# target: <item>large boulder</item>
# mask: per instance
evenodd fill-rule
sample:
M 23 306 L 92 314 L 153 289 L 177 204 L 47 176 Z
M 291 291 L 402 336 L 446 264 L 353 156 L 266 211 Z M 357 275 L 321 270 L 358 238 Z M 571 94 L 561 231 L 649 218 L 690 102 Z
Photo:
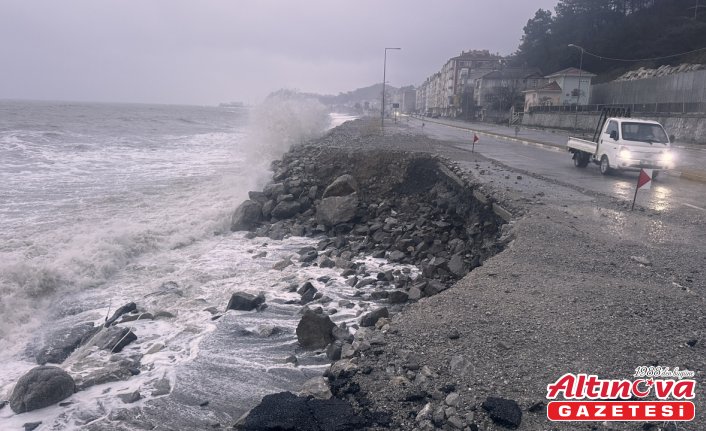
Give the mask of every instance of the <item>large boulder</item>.
M 249 311 L 255 309 L 264 303 L 265 303 L 265 296 L 261 293 L 257 296 L 244 292 L 234 292 L 231 297 L 225 310 L 231 310 L 229 309 L 244 311 Z
M 90 342 L 91 345 L 96 346 L 100 349 L 110 351 L 108 352 L 115 353 L 120 352 L 126 346 L 137 339 L 137 337 L 129 328 L 123 327 L 113 326 L 108 328 L 104 328 L 93 337 Z
M 60 364 L 78 347 L 96 333 L 100 327 L 94 327 L 93 323 L 88 322 L 67 328 L 62 328 L 52 331 L 46 338 L 46 342 L 38 351 L 35 357 L 38 364 L 43 365 L 47 363 L 53 363 Z
M 345 174 L 340 176 L 333 181 L 325 190 L 323 194 L 323 198 L 339 196 L 347 196 L 354 193 L 358 193 L 358 185 L 355 179 L 349 174 Z
M 316 206 L 316 213 L 317 221 L 327 226 L 334 226 L 339 224 L 348 222 L 355 218 L 358 205 L 358 198 L 356 192 L 347 196 L 335 196 L 322 199 Z
M 285 194 L 285 187 L 283 183 L 271 183 L 264 186 L 263 192 L 265 196 L 275 200 L 280 195 Z
M 251 200 L 246 200 L 236 209 L 232 217 L 231 224 L 231 230 L 236 231 L 251 230 L 261 221 L 263 212 L 261 203 Z
M 301 296 L 300 304 L 304 305 L 314 300 L 315 296 L 318 291 L 310 282 L 306 282 L 305 284 L 300 287 L 297 291 Z
M 348 430 L 363 429 L 366 425 L 366 421 L 356 414 L 349 402 L 335 398 L 329 399 L 319 399 L 308 397 L 298 397 L 289 391 L 265 396 L 259 405 L 254 408 L 236 425 L 236 429 L 251 431 L 282 430 L 314 431 L 329 430 Z
M 465 263 L 463 259 L 463 255 L 460 253 L 456 253 L 458 254 L 453 255 L 448 264 L 448 268 L 452 273 L 458 277 L 464 276 L 468 271 Z
M 513 400 L 496 397 L 488 397 L 482 404 L 483 409 L 485 409 L 492 420 L 496 423 L 508 428 L 516 429 L 520 425 L 522 417 L 522 412 L 517 402 Z
M 297 327 L 296 332 L 299 344 L 306 349 L 313 349 L 324 348 L 335 339 L 331 333 L 335 325 L 327 315 L 318 314 L 311 310 L 307 309 L 304 314 Z
M 273 208 L 271 213 L 272 217 L 282 220 L 283 219 L 287 219 L 292 217 L 299 213 L 301 209 L 301 204 L 297 201 L 281 201 Z
M 53 366 L 39 366 L 30 370 L 20 378 L 15 386 L 10 398 L 10 407 L 16 413 L 22 413 L 38 409 L 52 405 L 65 399 L 72 395 L 75 391 L 75 385 L 74 381 L 70 375 L 60 368 Z
M 385 306 L 381 308 L 377 309 L 366 314 L 361 317 L 360 325 L 363 327 L 370 327 L 374 326 L 380 318 L 388 318 L 389 314 L 388 310 Z

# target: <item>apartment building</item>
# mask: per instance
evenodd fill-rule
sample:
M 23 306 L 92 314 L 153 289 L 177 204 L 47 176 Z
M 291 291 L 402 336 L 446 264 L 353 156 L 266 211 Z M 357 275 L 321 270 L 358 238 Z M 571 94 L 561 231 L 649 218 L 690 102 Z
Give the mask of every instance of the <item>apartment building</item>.
M 474 79 L 488 72 L 502 67 L 504 63 L 504 58 L 496 54 L 492 54 L 487 50 L 464 51 L 458 56 L 450 58 L 442 67 L 440 71 L 428 77 L 418 89 L 417 98 L 417 113 L 453 117 L 458 117 L 464 113 L 464 108 L 468 110 L 468 103 L 463 103 L 472 99 L 472 94 L 474 90 Z

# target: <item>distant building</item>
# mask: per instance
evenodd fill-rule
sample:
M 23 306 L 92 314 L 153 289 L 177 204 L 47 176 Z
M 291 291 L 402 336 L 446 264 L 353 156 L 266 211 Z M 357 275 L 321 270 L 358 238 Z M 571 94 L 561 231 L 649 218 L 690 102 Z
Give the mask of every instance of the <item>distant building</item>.
M 521 109 L 523 99 L 522 95 L 524 91 L 538 88 L 544 85 L 546 81 L 542 75 L 540 70 L 536 68 L 507 68 L 500 70 L 495 70 L 487 73 L 475 80 L 475 85 L 474 100 L 476 105 L 484 111 L 504 111 L 509 110 L 514 107 Z
M 402 90 L 401 107 L 401 112 L 406 113 L 411 113 L 415 112 L 416 108 L 416 97 L 417 91 L 413 88 L 407 88 Z
M 479 76 L 491 70 L 501 67 L 504 62 L 503 57 L 491 53 L 487 50 L 464 51 L 458 56 L 451 58 L 442 66 L 441 70 L 427 78 L 417 89 L 417 99 L 416 108 L 418 113 L 454 117 L 460 116 L 470 109 L 473 99 L 472 95 L 474 88 L 474 79 Z
M 550 83 L 535 89 L 524 90 L 525 101 L 524 106 L 524 112 L 527 112 L 533 106 L 552 106 L 561 104 L 561 96 L 563 91 L 556 81 L 551 81 Z
M 560 104 L 565 105 L 587 105 L 590 99 L 591 85 L 591 81 L 596 75 L 589 72 L 572 67 L 554 73 L 545 77 L 549 81 L 556 81 L 562 91 L 560 100 Z

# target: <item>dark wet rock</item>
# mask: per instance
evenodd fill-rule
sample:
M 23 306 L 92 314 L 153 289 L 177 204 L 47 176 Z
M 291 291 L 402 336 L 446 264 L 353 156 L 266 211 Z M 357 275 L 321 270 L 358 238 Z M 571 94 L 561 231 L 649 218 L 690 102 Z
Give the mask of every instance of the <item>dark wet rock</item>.
M 161 378 L 154 383 L 154 388 L 150 394 L 153 398 L 154 397 L 165 395 L 170 393 L 171 389 L 171 385 L 168 378 Z
M 134 392 L 123 394 L 118 394 L 117 397 L 124 403 L 128 404 L 136 402 L 140 400 L 141 399 L 141 395 L 139 391 L 134 391 Z
M 411 301 L 416 301 L 420 299 L 422 295 L 422 291 L 417 287 L 416 286 L 412 286 L 407 293 L 408 293 L 408 299 Z
M 342 431 L 362 429 L 367 425 L 362 417 L 356 415 L 351 405 L 346 401 L 334 398 L 324 400 L 311 397 L 299 397 L 288 391 L 276 394 L 268 395 L 263 398 L 260 404 L 250 411 L 247 416 L 236 425 L 236 429 L 247 431 L 273 431 L 277 430 L 318 431 Z
M 277 197 L 277 203 L 278 203 L 285 201 L 293 201 L 294 199 L 294 195 L 290 194 L 284 194 Z
M 64 328 L 51 332 L 46 338 L 46 344 L 39 349 L 35 357 L 38 364 L 43 365 L 47 363 L 51 363 L 60 364 L 77 348 L 93 336 L 101 327 L 94 327 L 92 322 L 80 324 L 70 328 Z
M 261 221 L 263 213 L 262 208 L 262 204 L 252 200 L 247 200 L 240 204 L 233 214 L 231 221 L 231 230 L 234 231 L 250 230 L 257 226 L 257 224 Z
M 263 192 L 257 191 L 249 191 L 248 194 L 249 199 L 258 203 L 262 205 L 263 204 L 268 200 L 267 196 Z
M 283 183 L 271 183 L 264 186 L 263 193 L 268 197 L 274 199 L 285 192 L 285 187 Z
M 322 268 L 332 268 L 336 266 L 335 262 L 329 258 L 328 257 L 324 257 L 320 263 L 319 266 Z
M 105 328 L 96 334 L 90 341 L 90 345 L 96 346 L 102 350 L 106 350 L 112 353 L 120 352 L 126 346 L 137 339 L 137 337 L 129 328 L 113 326 L 114 327 Z
M 42 423 L 42 421 L 37 421 L 39 422 L 32 422 L 24 423 L 23 426 L 24 431 L 32 431 L 39 427 Z
M 392 262 L 401 262 L 405 257 L 405 253 L 397 250 L 393 251 L 392 251 L 388 257 L 388 259 Z
M 353 343 L 354 337 L 349 331 L 347 327 L 341 326 L 337 326 L 332 329 L 332 334 L 335 339 L 344 342 Z
M 87 358 L 84 363 L 73 364 L 75 369 L 89 369 L 91 370 L 76 377 L 76 387 L 79 391 L 93 386 L 116 381 L 124 381 L 135 375 L 139 374 L 140 361 L 139 358 L 132 358 L 120 357 L 108 362 L 102 361 L 98 363 Z
M 383 307 L 362 315 L 360 325 L 363 327 L 370 327 L 375 325 L 380 318 L 385 318 L 389 317 L 389 313 L 387 307 Z
M 307 309 L 301 319 L 296 329 L 296 332 L 299 344 L 306 349 L 313 349 L 324 348 L 333 341 L 332 329 L 335 327 L 329 316 L 319 314 L 311 310 Z
M 300 304 L 304 305 L 314 300 L 315 295 L 319 292 L 317 290 L 310 282 L 306 282 L 297 291 L 301 296 Z
M 487 411 L 490 418 L 496 423 L 509 428 L 516 428 L 520 425 L 522 417 L 522 412 L 518 404 L 513 400 L 496 397 L 488 397 L 482 404 L 483 409 Z
M 377 290 L 370 293 L 370 298 L 377 301 L 378 300 L 385 299 L 387 298 L 389 294 L 387 291 L 383 290 Z
M 225 310 L 231 310 L 229 309 L 244 311 L 249 311 L 253 310 L 257 308 L 261 305 L 265 303 L 265 296 L 261 293 L 256 296 L 245 292 L 234 292 L 231 297 Z
M 461 254 L 454 254 L 448 263 L 448 267 L 449 271 L 458 277 L 462 277 L 467 273 L 467 269 Z
M 285 268 L 293 264 L 293 263 L 289 257 L 288 257 L 278 262 L 273 265 L 273 269 L 275 269 L 281 271 Z
M 432 296 L 437 294 L 447 289 L 446 285 L 436 280 L 430 280 L 427 284 L 422 293 L 426 296 Z
M 323 198 L 339 196 L 347 196 L 354 193 L 358 193 L 358 185 L 355 179 L 349 174 L 345 174 L 340 176 L 333 181 L 325 190 L 323 194 Z
M 409 298 L 409 294 L 403 291 L 399 290 L 395 290 L 390 292 L 389 291 L 388 298 L 389 302 L 393 304 L 399 304 L 407 302 Z
M 113 314 L 111 318 L 106 321 L 104 326 L 107 327 L 113 324 L 119 317 L 123 315 L 137 310 L 137 305 L 133 302 L 131 302 L 118 308 Z
M 343 343 L 337 340 L 328 345 L 326 351 L 326 355 L 329 360 L 335 361 L 341 359 L 341 354 Z
M 460 335 L 457 329 L 451 329 L 448 334 L 448 338 L 453 340 L 461 338 L 460 337 Z
M 74 381 L 70 375 L 60 368 L 53 366 L 39 366 L 30 370 L 20 378 L 14 388 L 9 401 L 11 409 L 16 413 L 22 413 L 38 409 L 52 405 L 69 397 L 75 392 L 75 385 Z
M 374 285 L 376 282 L 376 280 L 372 278 L 366 278 L 359 281 L 355 284 L 355 287 L 359 289 L 370 285 Z
M 304 263 L 307 262 L 312 262 L 318 258 L 318 252 L 314 249 L 315 250 L 311 250 L 306 253 L 301 255 L 300 260 L 300 262 Z
M 334 226 L 339 224 L 348 222 L 355 218 L 358 205 L 358 198 L 356 193 L 346 196 L 340 196 L 328 197 L 321 200 L 316 207 L 316 213 L 317 221 L 327 226 Z
M 301 204 L 297 201 L 282 201 L 275 206 L 272 210 L 271 216 L 280 219 L 287 219 L 292 217 L 299 213 L 301 209 Z
M 275 204 L 274 200 L 269 200 L 263 204 L 262 207 L 262 217 L 266 219 L 269 219 L 270 217 Z

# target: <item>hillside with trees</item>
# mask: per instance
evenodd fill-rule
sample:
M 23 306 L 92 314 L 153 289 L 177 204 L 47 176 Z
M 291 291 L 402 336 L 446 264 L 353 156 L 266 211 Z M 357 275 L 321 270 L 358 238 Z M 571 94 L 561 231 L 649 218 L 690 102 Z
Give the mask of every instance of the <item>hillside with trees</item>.
M 567 46 L 574 44 L 602 57 L 621 59 L 640 59 L 660 57 L 706 48 L 706 0 L 560 0 L 553 12 L 540 9 L 526 24 L 520 46 L 513 59 L 513 63 L 518 66 L 538 67 L 546 74 L 565 68 L 578 66 L 580 51 Z M 706 63 L 706 49 L 681 56 L 655 60 L 624 62 L 584 55 L 583 68 L 599 75 L 599 80 L 603 81 L 613 79 L 628 70 L 640 67 L 654 68 L 664 65 L 673 65 L 683 63 Z

